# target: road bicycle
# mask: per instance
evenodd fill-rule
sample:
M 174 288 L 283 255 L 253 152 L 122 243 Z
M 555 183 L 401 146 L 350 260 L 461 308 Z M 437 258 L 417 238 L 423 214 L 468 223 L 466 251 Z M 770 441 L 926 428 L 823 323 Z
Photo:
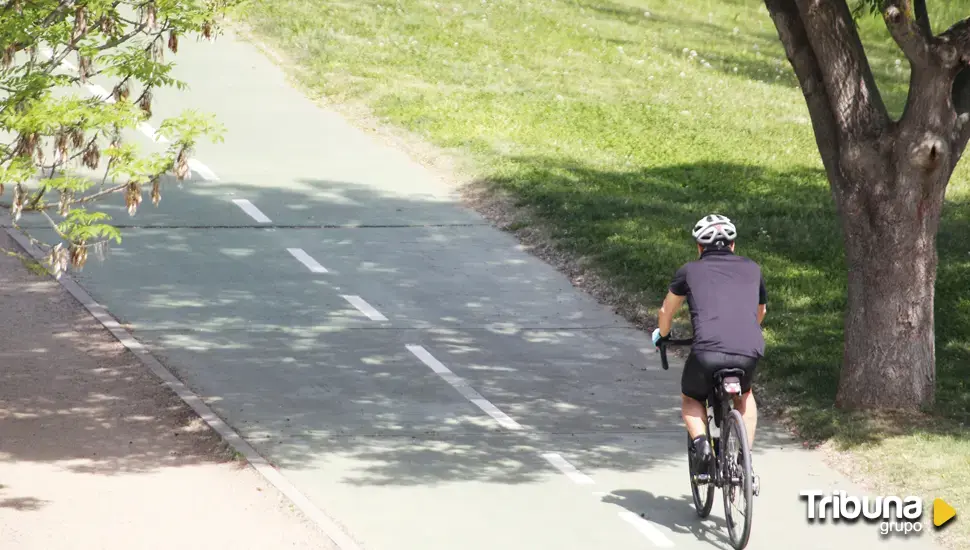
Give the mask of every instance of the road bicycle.
M 715 488 L 721 488 L 727 529 L 733 546 L 736 550 L 745 549 L 750 535 L 753 498 L 759 491 L 752 472 L 751 456 L 746 429 L 742 415 L 734 407 L 734 397 L 741 395 L 741 381 L 744 371 L 735 367 L 716 370 L 714 377 L 715 383 L 706 401 L 705 429 L 715 456 L 706 473 L 693 474 L 695 459 L 691 451 L 691 441 L 688 434 L 688 461 L 693 500 L 696 511 L 702 519 L 711 513 Z M 659 347 L 663 370 L 669 369 L 666 351 L 667 346 L 685 346 L 693 344 L 693 339 L 661 341 Z M 742 523 L 732 509 L 739 496 L 744 498 L 743 508 L 737 511 L 743 515 Z M 717 436 L 711 433 L 710 423 L 711 419 L 718 430 Z M 722 445 L 726 452 L 721 452 Z

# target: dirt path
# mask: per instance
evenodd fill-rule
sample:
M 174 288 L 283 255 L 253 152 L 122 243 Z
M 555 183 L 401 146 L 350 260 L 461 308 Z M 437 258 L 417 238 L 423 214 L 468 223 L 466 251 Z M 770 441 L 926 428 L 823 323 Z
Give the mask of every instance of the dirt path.
M 0 381 L 0 548 L 18 550 L 263 549 L 267 548 L 332 549 L 332 544 L 276 491 L 243 463 L 233 461 L 220 439 L 56 282 L 31 274 L 18 259 L 0 254 Z M 0 248 L 19 250 L 6 233 L 0 232 Z

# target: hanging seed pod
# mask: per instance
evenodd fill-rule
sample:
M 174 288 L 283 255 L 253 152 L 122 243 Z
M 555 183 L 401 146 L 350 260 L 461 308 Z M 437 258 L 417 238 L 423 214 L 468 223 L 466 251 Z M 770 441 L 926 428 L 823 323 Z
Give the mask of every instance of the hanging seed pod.
M 8 45 L 0 54 L 0 63 L 5 70 L 11 67 L 16 50 L 14 45 Z
M 146 116 L 146 118 L 150 118 L 152 115 L 152 91 L 148 87 L 142 95 L 139 104 L 139 106 L 142 110 Z
M 75 23 L 72 40 L 76 41 L 86 33 L 88 29 L 87 24 L 85 10 L 84 6 L 79 6 L 75 12 Z
M 130 95 L 130 86 L 127 77 L 113 89 L 112 95 L 116 102 L 127 101 Z
M 25 156 L 34 156 L 35 151 L 39 148 L 39 134 L 35 132 L 24 136 L 21 150 L 18 154 Z
M 126 206 L 130 216 L 134 216 L 135 213 L 142 200 L 140 183 L 133 182 L 129 182 L 126 191 Z
M 21 183 L 17 183 L 14 192 L 14 199 L 11 208 L 11 214 L 15 222 L 21 217 L 23 207 L 27 197 L 27 191 Z
M 212 39 L 213 26 L 212 21 L 208 20 L 203 23 L 202 30 L 202 34 L 205 39 L 210 40 Z
M 58 243 L 54 254 L 55 268 L 56 275 L 59 279 L 59 276 L 67 271 L 70 255 L 68 250 L 64 248 L 62 243 Z
M 2 196 L 4 194 L 5 190 L 5 185 L 2 183 L 0 183 L 0 196 Z
M 84 144 L 85 135 L 83 130 L 78 127 L 74 127 L 70 132 L 71 142 L 73 149 L 80 149 Z
M 144 9 L 143 23 L 148 27 L 148 29 L 153 31 L 157 29 L 157 14 L 156 7 L 154 2 L 148 2 Z
M 74 191 L 63 191 L 60 193 L 59 204 L 59 214 L 62 216 L 66 216 L 70 209 L 70 205 L 74 199 Z
M 59 252 L 62 247 L 61 243 L 56 244 L 45 257 L 45 262 L 49 265 L 54 274 L 55 278 L 59 279 L 61 273 L 59 257 Z
M 69 135 L 68 131 L 60 130 L 55 137 L 55 151 L 54 160 L 55 164 L 63 162 L 68 158 L 68 147 Z
M 114 35 L 116 28 L 116 23 L 113 17 L 107 14 L 100 19 L 99 24 L 101 31 L 107 35 L 112 36 Z
M 38 137 L 37 133 L 32 133 L 28 134 L 20 134 L 18 137 L 17 144 L 15 150 L 15 155 L 20 156 L 33 156 L 33 152 L 35 148 Z
M 92 141 L 85 150 L 82 157 L 82 161 L 85 166 L 92 170 L 96 170 L 100 162 L 100 150 L 96 142 L 97 141 Z
M 168 47 L 172 53 L 177 53 L 178 49 L 178 36 L 174 30 L 170 32 L 168 42 Z
M 159 204 L 161 196 L 160 195 L 160 181 L 159 177 L 155 177 L 152 181 L 152 187 L 151 196 L 153 205 L 157 206 Z
M 178 181 L 182 181 L 188 176 L 190 172 L 188 160 L 189 160 L 189 152 L 184 146 L 179 152 L 175 162 L 175 174 Z
M 87 248 L 82 241 L 81 243 L 71 245 L 70 254 L 71 265 L 76 269 L 82 268 L 86 262 L 87 258 Z
M 80 78 L 82 83 L 87 83 L 87 80 L 91 73 L 92 65 L 91 58 L 87 56 L 84 56 L 79 53 L 79 58 L 78 69 Z
M 112 141 L 110 143 L 109 147 L 115 149 L 120 148 L 122 140 L 121 130 L 119 126 L 115 125 L 113 131 Z

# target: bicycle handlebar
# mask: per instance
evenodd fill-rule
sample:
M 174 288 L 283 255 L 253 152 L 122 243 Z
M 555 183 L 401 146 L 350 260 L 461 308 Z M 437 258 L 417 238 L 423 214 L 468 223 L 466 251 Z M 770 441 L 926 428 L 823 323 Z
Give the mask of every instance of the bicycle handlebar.
M 664 370 L 668 370 L 669 366 L 666 351 L 666 347 L 670 345 L 691 345 L 693 342 L 693 337 L 688 339 L 672 339 L 660 343 L 659 350 L 661 357 L 662 366 Z

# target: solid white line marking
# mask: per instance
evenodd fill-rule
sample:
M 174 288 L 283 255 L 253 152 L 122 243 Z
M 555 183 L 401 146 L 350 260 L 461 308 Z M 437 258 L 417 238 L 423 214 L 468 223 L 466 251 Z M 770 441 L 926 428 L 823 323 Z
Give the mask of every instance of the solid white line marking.
M 578 484 L 583 485 L 591 485 L 596 483 L 589 476 L 585 475 L 558 453 L 546 453 L 541 456 L 545 459 L 562 473 Z
M 628 510 L 619 512 L 620 517 L 632 525 L 655 545 L 661 547 L 674 547 L 673 542 L 666 537 L 660 530 L 651 523 L 638 515 Z
M 504 427 L 510 430 L 522 430 L 522 426 L 499 409 L 480 394 L 433 356 L 422 345 L 406 345 L 407 349 L 457 390 L 471 402 L 488 414 Z
M 123 345 L 137 356 L 145 367 L 156 375 L 208 425 L 243 456 L 251 467 L 299 508 L 341 550 L 360 550 L 360 546 L 348 534 L 345 529 L 321 510 L 291 483 L 264 457 L 207 405 L 204 400 L 185 385 L 146 348 L 137 340 L 102 306 L 96 302 L 80 285 L 67 275 L 63 275 L 58 282 L 96 319 Z M 11 227 L 4 230 L 39 262 L 45 255 L 21 233 Z M 9 216 L 1 214 L 4 224 L 10 224 Z
M 238 206 L 246 213 L 258 222 L 263 223 L 269 223 L 272 221 L 247 199 L 233 199 L 233 202 Z
M 311 272 L 318 273 L 326 273 L 329 271 L 302 249 L 298 248 L 287 248 L 287 251 L 299 261 L 309 268 Z
M 379 321 L 385 321 L 388 319 L 379 312 L 359 296 L 353 295 L 340 295 L 346 300 L 372 320 Z

